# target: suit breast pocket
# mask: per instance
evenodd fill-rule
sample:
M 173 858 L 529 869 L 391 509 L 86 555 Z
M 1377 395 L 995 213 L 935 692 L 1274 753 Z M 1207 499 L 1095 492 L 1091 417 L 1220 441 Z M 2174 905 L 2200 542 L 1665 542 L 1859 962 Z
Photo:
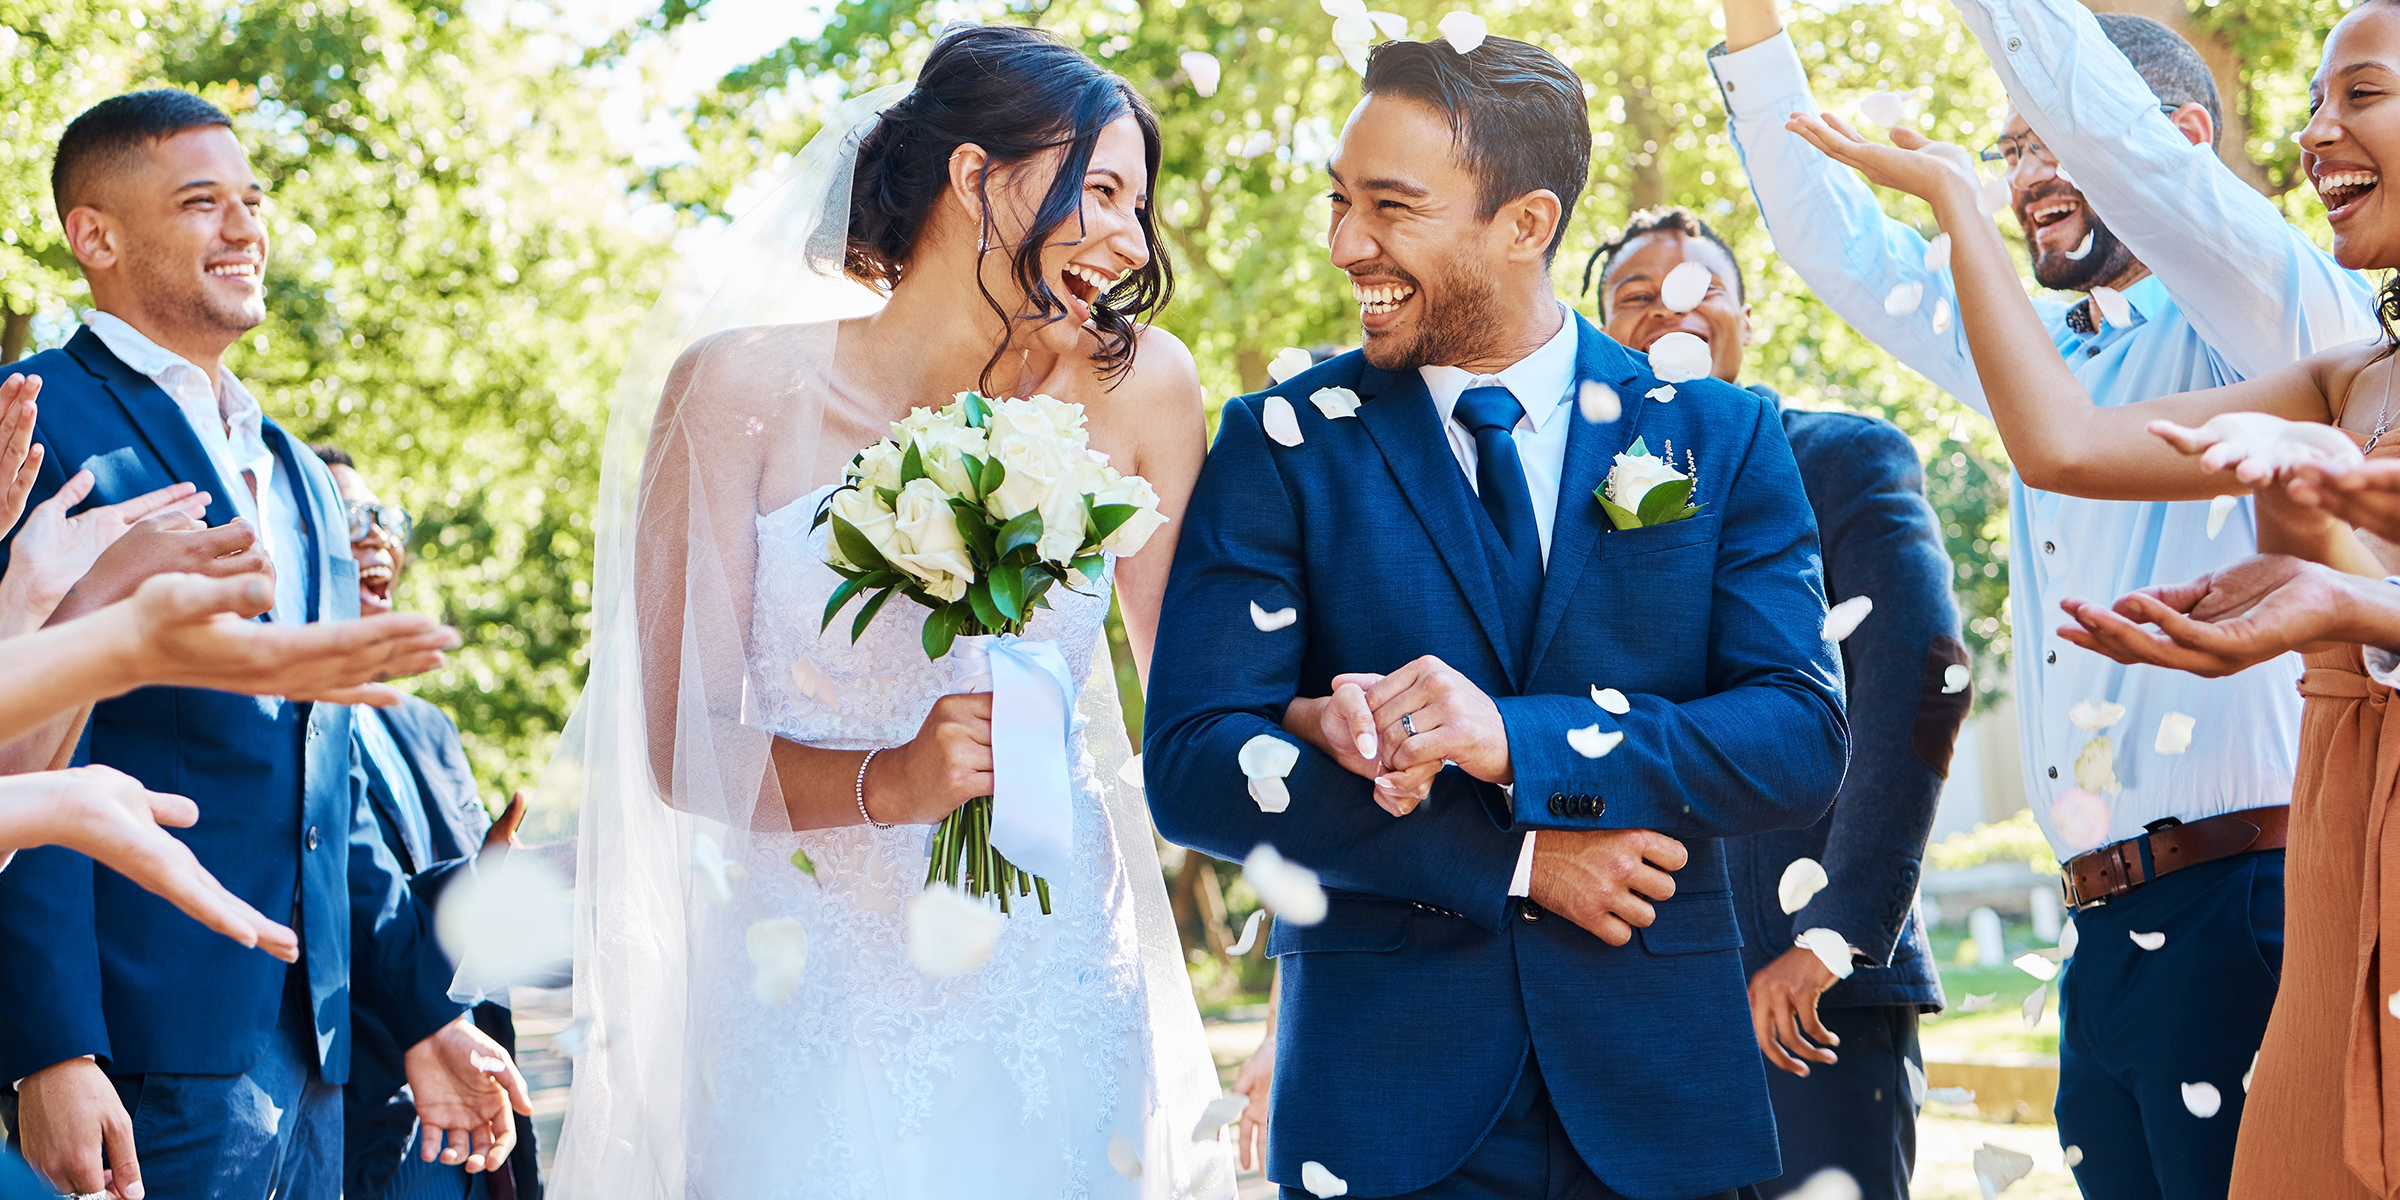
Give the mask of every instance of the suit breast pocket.
M 1583 576 L 1572 614 L 1560 629 L 1560 636 L 1586 639 L 1581 649 L 1598 652 L 1604 665 L 1633 673 L 1618 687 L 1684 698 L 1704 683 L 1711 620 L 1720 518 L 1706 513 L 1682 521 L 1625 531 L 1605 530 Z

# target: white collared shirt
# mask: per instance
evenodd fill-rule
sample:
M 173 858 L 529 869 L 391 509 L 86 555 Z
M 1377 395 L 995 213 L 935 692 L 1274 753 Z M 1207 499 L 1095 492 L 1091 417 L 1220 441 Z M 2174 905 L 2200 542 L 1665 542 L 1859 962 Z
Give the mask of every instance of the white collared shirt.
M 1549 551 L 1571 422 L 1563 416 L 1573 395 L 1580 329 L 1572 311 L 1560 304 L 1561 327 L 1540 349 L 1494 375 L 1478 375 L 1453 366 L 1430 365 L 1419 368 L 1453 453 L 1463 471 L 1470 490 L 1477 490 L 1478 457 L 1473 434 L 1451 418 L 1458 400 L 1469 387 L 1496 384 L 1507 387 L 1526 411 L 1512 432 L 1527 480 L 1545 565 Z M 1529 895 L 1536 831 L 1527 831 L 1507 895 L 1518 897 Z
M 115 315 L 95 310 L 84 321 L 112 354 L 128 367 L 152 380 L 177 404 L 209 456 L 220 478 L 214 487 L 209 480 L 185 480 L 230 500 L 240 516 L 260 532 L 277 577 L 272 617 L 276 622 L 303 623 L 309 618 L 307 543 L 292 479 L 276 469 L 277 458 L 263 440 L 263 409 L 231 373 L 221 368 L 214 382 L 195 364 L 162 347 Z M 257 495 L 242 481 L 245 470 L 257 481 Z

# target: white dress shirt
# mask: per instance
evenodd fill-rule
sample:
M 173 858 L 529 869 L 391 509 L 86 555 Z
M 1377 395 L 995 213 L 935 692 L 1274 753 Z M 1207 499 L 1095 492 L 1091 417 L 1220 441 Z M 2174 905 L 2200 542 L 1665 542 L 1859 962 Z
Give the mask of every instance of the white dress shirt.
M 2155 274 L 2124 292 L 2135 314 L 2129 326 L 2080 335 L 2065 325 L 2066 305 L 2035 299 L 2057 348 L 2097 405 L 2109 407 L 2232 382 L 2377 332 L 2369 288 L 2287 223 L 2276 207 L 2230 173 L 2207 147 L 2192 145 L 2157 108 L 2149 88 L 2076 0 L 1956 0 L 2017 107 L 2111 228 Z M 2208 503 L 2094 500 L 2035 491 L 2013 481 L 2010 536 L 2011 628 L 2024 769 L 2031 808 L 2061 859 L 2090 847 L 2062 840 L 2049 814 L 2058 795 L 2077 786 L 2076 761 L 2102 733 L 2110 738 L 2116 780 L 2105 841 L 2129 839 L 2159 817 L 2187 819 L 2289 802 L 2299 732 L 2298 655 L 2287 655 L 2220 680 L 2114 661 L 2057 637 L 2065 596 L 2106 603 L 2143 586 L 2183 583 L 2255 553 L 2255 519 L 2247 497 L 2216 539 L 2206 534 Z M 1913 227 L 1887 217 L 1859 177 L 1783 128 L 1790 112 L 1819 112 L 1788 34 L 1709 61 L 1724 90 L 1732 134 L 1779 255 L 1819 297 L 1866 337 L 1980 413 L 1990 411 L 1961 326 L 1935 331 L 1930 314 L 1956 305 L 1952 273 L 1927 271 L 1924 240 Z M 2186 754 L 2159 754 L 2153 743 L 2168 713 L 2195 717 L 2198 729 Z M 2121 703 L 2127 716 L 2106 731 L 2079 730 L 2068 714 L 2081 701 Z M 1924 302 L 1911 314 L 1889 315 L 1883 300 L 1897 285 L 1922 284 Z
M 214 382 L 197 366 L 157 344 L 115 315 L 94 311 L 84 321 L 112 354 L 133 370 L 151 379 L 177 404 L 216 468 L 220 481 L 185 480 L 233 502 L 238 514 L 259 532 L 276 576 L 272 620 L 298 624 L 308 620 L 308 570 L 305 535 L 294 485 L 263 438 L 263 411 L 253 395 L 228 371 L 221 369 Z M 244 471 L 255 480 L 256 493 L 244 482 Z M 325 536 L 346 539 L 345 531 L 325 531 Z
M 1545 566 L 1550 545 L 1571 422 L 1564 418 L 1574 393 L 1579 333 L 1573 313 L 1560 304 L 1561 328 L 1541 348 L 1495 375 L 1478 375 L 1453 366 L 1426 366 L 1419 368 L 1453 453 L 1463 471 L 1470 490 L 1477 491 L 1477 454 L 1473 434 L 1451 418 L 1460 396 L 1471 386 L 1497 385 L 1507 387 L 1526 411 L 1510 435 L 1517 446 L 1529 489 Z M 1536 833 L 1530 830 L 1525 836 L 1508 895 L 1528 896 Z

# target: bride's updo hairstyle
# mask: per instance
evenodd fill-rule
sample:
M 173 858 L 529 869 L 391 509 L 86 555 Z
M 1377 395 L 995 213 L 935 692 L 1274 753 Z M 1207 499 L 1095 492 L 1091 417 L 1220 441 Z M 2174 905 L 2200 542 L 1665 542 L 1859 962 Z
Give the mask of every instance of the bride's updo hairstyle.
M 971 142 L 985 150 L 993 167 L 1021 165 L 1050 150 L 1064 148 L 1064 155 L 1032 222 L 1030 236 L 1010 251 L 1013 274 L 1032 311 L 1013 315 L 978 279 L 986 303 L 1005 320 L 1062 321 L 1070 310 L 1051 289 L 1041 264 L 1042 250 L 1080 216 L 1084 178 L 1100 131 L 1130 113 L 1144 138 L 1146 168 L 1154 187 L 1161 161 L 1161 135 L 1154 111 L 1126 83 L 1047 31 L 1017 26 L 963 26 L 943 36 L 927 59 L 908 98 L 888 109 L 860 146 L 851 200 L 845 270 L 884 292 L 899 282 L 939 199 L 950 185 L 949 160 L 957 147 Z M 1138 215 L 1150 258 L 1091 307 L 1102 379 L 1116 381 L 1132 366 L 1137 325 L 1166 303 L 1173 275 L 1147 204 Z M 1001 240 L 990 226 L 987 169 L 983 239 L 997 251 Z M 985 367 L 985 377 L 1006 352 L 1006 338 Z M 1066 230 L 1066 239 L 1078 236 L 1079 225 Z

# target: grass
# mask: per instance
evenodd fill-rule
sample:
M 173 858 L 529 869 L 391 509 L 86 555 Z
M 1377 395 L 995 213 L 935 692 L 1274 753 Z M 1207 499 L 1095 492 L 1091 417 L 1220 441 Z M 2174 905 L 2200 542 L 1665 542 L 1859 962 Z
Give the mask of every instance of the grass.
M 1925 1017 L 1919 1033 L 1927 1058 L 1960 1059 L 2024 1053 L 2056 1056 L 2059 1048 L 2055 993 L 2048 997 L 2040 1023 L 2031 1031 L 2025 1027 L 2020 1009 L 2025 999 L 2044 984 L 2015 966 L 1984 967 L 1958 962 L 1960 947 L 1969 943 L 1965 923 L 1955 921 L 1928 930 L 1937 957 L 1947 1008 L 1943 1014 Z M 2029 922 L 2018 922 L 2005 925 L 2006 957 L 2011 960 L 2027 951 L 2050 948 L 2036 937 Z M 1993 994 L 1991 1004 L 1972 1014 L 1961 1011 L 1962 1002 L 1970 995 Z

